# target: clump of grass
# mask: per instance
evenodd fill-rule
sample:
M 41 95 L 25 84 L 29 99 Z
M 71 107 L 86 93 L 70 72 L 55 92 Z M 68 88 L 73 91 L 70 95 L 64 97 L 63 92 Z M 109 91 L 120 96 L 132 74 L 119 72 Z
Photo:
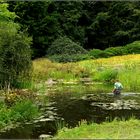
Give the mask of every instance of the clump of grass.
M 21 102 L 18 102 L 12 106 L 10 107 L 8 107 L 3 103 L 0 104 L 0 129 L 1 129 L 9 125 L 14 124 L 18 122 L 30 121 L 34 118 L 38 116 L 40 113 L 36 104 L 35 104 L 31 101 L 30 100 L 26 100 L 25 102 L 25 100 Z
M 15 121 L 29 121 L 33 119 L 34 117 L 39 115 L 39 111 L 37 105 L 35 105 L 32 101 L 28 100 L 25 101 L 19 102 L 18 102 L 13 106 L 11 108 L 11 114 L 10 114 L 12 119 Z
M 139 72 L 140 67 L 139 63 L 135 63 L 129 62 L 130 63 L 125 63 L 124 67 L 119 71 L 118 77 L 123 84 L 125 88 L 126 91 L 131 91 L 136 92 L 140 91 L 140 85 L 139 87 L 140 83 L 140 70 Z
M 94 80 L 99 81 L 101 81 L 105 83 L 113 83 L 115 79 L 116 79 L 118 75 L 118 71 L 113 69 L 105 69 L 105 70 L 97 72 L 94 78 Z

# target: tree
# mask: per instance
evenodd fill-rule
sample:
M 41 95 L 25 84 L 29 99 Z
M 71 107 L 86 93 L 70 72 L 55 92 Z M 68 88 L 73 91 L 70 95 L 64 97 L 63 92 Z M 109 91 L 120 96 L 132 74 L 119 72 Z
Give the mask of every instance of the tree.
M 27 78 L 27 74 L 29 74 L 29 71 L 31 67 L 31 53 L 30 48 L 31 38 L 30 38 L 24 33 L 17 31 L 21 28 L 20 27 L 18 24 L 14 23 L 14 20 L 16 16 L 13 12 L 9 12 L 7 8 L 8 6 L 8 4 L 4 3 L 0 5 L 0 11 L 1 9 L 0 16 L 0 78 L 0 85 L 3 87 L 8 87 L 15 86 L 13 85 L 23 78 Z
M 53 1 L 41 1 L 31 2 L 27 1 L 29 2 L 16 2 L 15 6 L 12 6 L 14 7 L 9 10 L 13 11 L 12 10 L 18 15 L 18 18 L 16 18 L 16 22 L 17 20 L 21 25 L 22 26 L 21 30 L 27 30 L 29 34 L 29 35 L 33 37 L 33 42 L 32 49 L 33 51 L 32 58 L 40 57 L 46 55 L 46 50 L 55 38 L 56 39 L 60 34 L 61 36 L 61 30 L 59 26 L 60 26 L 58 20 L 59 15 L 58 14 L 54 9 L 56 8 Z M 13 5 L 13 2 L 11 2 L 10 5 Z
M 15 19 L 22 25 L 22 29 L 27 29 L 28 33 L 33 37 L 33 44 L 32 48 L 33 52 L 33 58 L 40 57 L 46 55 L 46 51 L 50 46 L 54 40 L 60 36 L 67 36 L 74 41 L 80 43 L 78 44 L 83 45 L 85 41 L 85 30 L 84 26 L 80 25 L 81 24 L 79 21 L 81 17 L 83 2 L 62 2 L 46 1 L 43 1 L 39 2 L 16 2 L 16 4 L 12 2 L 8 2 L 10 3 L 10 7 L 9 7 L 11 11 L 15 11 L 19 18 Z
M 140 39 L 140 34 L 139 21 L 140 13 L 139 6 L 137 6 L 135 2 L 111 2 L 108 6 L 108 8 L 103 11 L 99 11 L 95 17 L 95 18 L 91 24 L 87 29 L 88 43 L 88 48 L 94 48 L 103 49 L 107 48 L 111 46 L 125 45 L 126 44 Z M 104 4 L 107 4 L 107 2 L 104 2 Z
M 82 46 L 84 45 L 85 41 L 85 25 L 79 20 L 82 20 L 82 15 L 84 12 L 83 8 L 84 4 L 85 3 L 78 1 L 80 2 L 72 1 L 74 2 L 70 1 L 65 1 L 67 2 L 61 1 L 63 2 L 55 2 L 56 8 L 57 6 L 57 11 L 59 14 L 59 18 L 60 26 L 62 30 L 63 35 L 66 35 L 67 36 L 75 42 L 77 42 Z
M 105 49 L 109 47 L 114 47 L 119 45 L 123 45 L 140 39 L 140 6 L 139 2 L 129 2 L 113 1 L 111 2 L 103 1 L 47 1 L 40 1 L 36 2 L 10 2 L 10 10 L 15 12 L 19 16 L 16 19 L 22 26 L 21 30 L 27 30 L 29 34 L 33 37 L 33 43 L 32 47 L 33 53 L 32 58 L 41 57 L 46 55 L 46 51 L 50 46 L 54 40 L 60 36 L 66 36 L 75 42 L 79 43 L 83 48 L 90 49 L 96 48 L 97 49 Z

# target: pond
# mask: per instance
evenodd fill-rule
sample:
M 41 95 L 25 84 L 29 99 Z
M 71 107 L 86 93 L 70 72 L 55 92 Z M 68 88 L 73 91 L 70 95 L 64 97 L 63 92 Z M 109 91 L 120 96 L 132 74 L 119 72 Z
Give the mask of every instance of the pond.
M 86 84 L 78 85 L 70 85 L 64 84 L 66 85 L 56 85 L 46 88 L 48 89 L 47 94 L 42 95 L 44 99 L 49 100 L 49 104 L 45 106 L 41 106 L 41 108 L 44 112 L 44 114 L 35 120 L 29 123 L 21 124 L 18 127 L 12 128 L 0 133 L 0 138 L 3 139 L 30 139 L 28 138 L 38 139 L 41 134 L 54 135 L 57 133 L 57 129 L 58 129 L 64 126 L 70 127 L 74 127 L 78 125 L 81 120 L 87 120 L 88 123 L 93 122 L 100 123 L 106 121 L 111 121 L 115 118 L 122 119 L 127 119 L 133 116 L 134 116 L 138 119 L 140 119 L 140 94 L 136 93 L 123 93 L 119 96 L 115 96 L 111 93 L 108 92 L 111 91 L 111 87 L 100 84 L 99 83 L 98 86 L 93 85 L 95 84 L 89 85 L 84 85 Z

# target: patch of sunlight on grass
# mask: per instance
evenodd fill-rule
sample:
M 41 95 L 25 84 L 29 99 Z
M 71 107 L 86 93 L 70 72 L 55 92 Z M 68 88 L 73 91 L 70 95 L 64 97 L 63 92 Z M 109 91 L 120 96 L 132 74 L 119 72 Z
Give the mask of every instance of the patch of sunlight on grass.
M 89 60 L 82 61 L 78 62 L 64 63 L 58 63 L 52 62 L 49 60 L 45 58 L 38 59 L 33 61 L 33 65 L 34 69 L 33 74 L 33 80 L 37 82 L 49 80 L 47 79 L 51 78 L 55 80 L 60 79 L 64 81 L 73 81 L 71 82 L 78 80 L 79 82 L 81 78 L 90 78 L 92 82 L 101 82 L 106 83 L 111 82 L 118 77 L 124 86 L 125 91 L 133 92 L 134 91 L 139 92 L 140 90 L 140 70 L 139 72 L 140 66 L 140 54 L 130 54 L 132 55 L 116 56 L 108 58 L 104 58 Z M 110 72 L 116 72 L 114 76 L 112 77 L 110 76 Z M 109 69 L 110 71 L 108 74 Z

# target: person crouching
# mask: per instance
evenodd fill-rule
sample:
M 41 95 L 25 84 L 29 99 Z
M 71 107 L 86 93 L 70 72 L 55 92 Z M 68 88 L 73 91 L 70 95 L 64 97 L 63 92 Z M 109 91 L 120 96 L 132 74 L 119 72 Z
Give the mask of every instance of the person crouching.
M 114 84 L 114 88 L 113 91 L 114 95 L 120 95 L 121 93 L 122 88 L 123 90 L 123 85 L 121 84 L 119 80 L 116 80 Z

